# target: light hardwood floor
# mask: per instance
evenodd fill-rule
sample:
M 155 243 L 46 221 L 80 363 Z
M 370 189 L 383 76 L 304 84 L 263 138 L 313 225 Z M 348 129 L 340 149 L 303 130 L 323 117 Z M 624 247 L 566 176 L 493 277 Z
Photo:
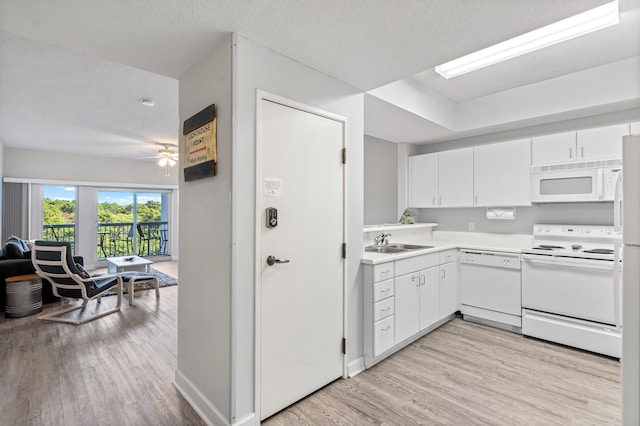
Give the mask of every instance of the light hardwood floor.
M 336 381 L 264 422 L 267 426 L 288 425 L 402 425 L 422 424 L 455 425 L 615 425 L 620 423 L 620 363 L 616 360 L 528 338 L 508 332 L 454 319 L 391 357 L 351 379 Z
M 137 292 L 134 306 L 129 306 L 125 299 L 121 311 L 80 326 L 39 321 L 34 316 L 5 321 L 0 326 L 0 425 L 69 425 L 205 425 L 202 420 L 178 393 L 172 384 L 177 363 L 177 286 L 160 288 L 160 298 L 156 299 L 154 290 Z M 163 265 L 158 263 L 153 266 L 166 273 L 177 270 L 174 265 Z M 113 305 L 117 297 L 104 297 L 101 305 Z M 57 305 L 47 305 L 46 310 L 59 309 Z
M 620 423 L 620 366 L 618 361 L 455 319 L 372 368 L 350 379 L 336 381 L 266 421 L 265 425 L 399 425 L 422 424 L 461 425 L 613 425 Z M 122 311 L 80 326 L 36 321 L 35 316 L 0 322 L 0 425 L 200 425 L 205 424 L 172 386 L 177 360 L 176 324 L 177 312 L 177 286 L 160 288 L 161 296 L 157 301 L 153 291 L 138 292 L 133 308 L 124 301 Z M 153 267 L 175 276 L 178 265 L 164 262 Z M 102 304 L 115 303 L 115 297 L 106 297 Z

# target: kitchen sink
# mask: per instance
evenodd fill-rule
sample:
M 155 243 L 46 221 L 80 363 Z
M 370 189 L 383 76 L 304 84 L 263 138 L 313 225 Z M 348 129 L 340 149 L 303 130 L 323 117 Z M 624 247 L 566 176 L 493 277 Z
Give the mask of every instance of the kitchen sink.
M 405 252 L 413 250 L 425 249 L 429 248 L 433 248 L 433 246 L 412 245 L 408 244 L 390 244 L 382 246 L 376 246 L 374 245 L 365 247 L 365 252 L 385 253 L 388 254 Z
M 393 244 L 388 244 L 387 247 L 398 248 L 409 250 L 425 249 L 432 248 L 435 246 L 412 245 L 410 244 L 399 244 L 391 243 Z

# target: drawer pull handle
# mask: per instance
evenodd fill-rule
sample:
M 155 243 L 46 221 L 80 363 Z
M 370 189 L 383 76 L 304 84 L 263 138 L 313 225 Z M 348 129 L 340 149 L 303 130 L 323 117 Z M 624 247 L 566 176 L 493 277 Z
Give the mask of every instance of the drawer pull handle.
M 388 325 L 387 326 L 381 329 L 382 332 L 387 331 L 392 327 Z
M 386 307 L 386 308 L 381 309 L 381 312 L 385 312 L 391 309 L 390 307 Z

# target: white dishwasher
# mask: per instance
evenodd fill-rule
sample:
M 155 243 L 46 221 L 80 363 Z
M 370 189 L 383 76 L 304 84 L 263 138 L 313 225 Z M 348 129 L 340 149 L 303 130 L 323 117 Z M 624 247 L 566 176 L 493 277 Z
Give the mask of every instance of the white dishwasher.
M 520 332 L 521 326 L 521 259 L 519 254 L 478 250 L 461 250 L 460 262 L 461 282 L 461 309 L 464 319 L 484 323 L 513 331 Z

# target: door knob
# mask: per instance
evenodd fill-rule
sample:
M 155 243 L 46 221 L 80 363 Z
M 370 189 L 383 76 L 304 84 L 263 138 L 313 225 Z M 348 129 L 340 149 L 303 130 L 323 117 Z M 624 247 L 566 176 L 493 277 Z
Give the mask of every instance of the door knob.
M 267 263 L 270 267 L 271 266 L 277 263 L 288 263 L 291 261 L 284 259 L 278 259 L 275 257 L 271 255 L 267 257 Z

